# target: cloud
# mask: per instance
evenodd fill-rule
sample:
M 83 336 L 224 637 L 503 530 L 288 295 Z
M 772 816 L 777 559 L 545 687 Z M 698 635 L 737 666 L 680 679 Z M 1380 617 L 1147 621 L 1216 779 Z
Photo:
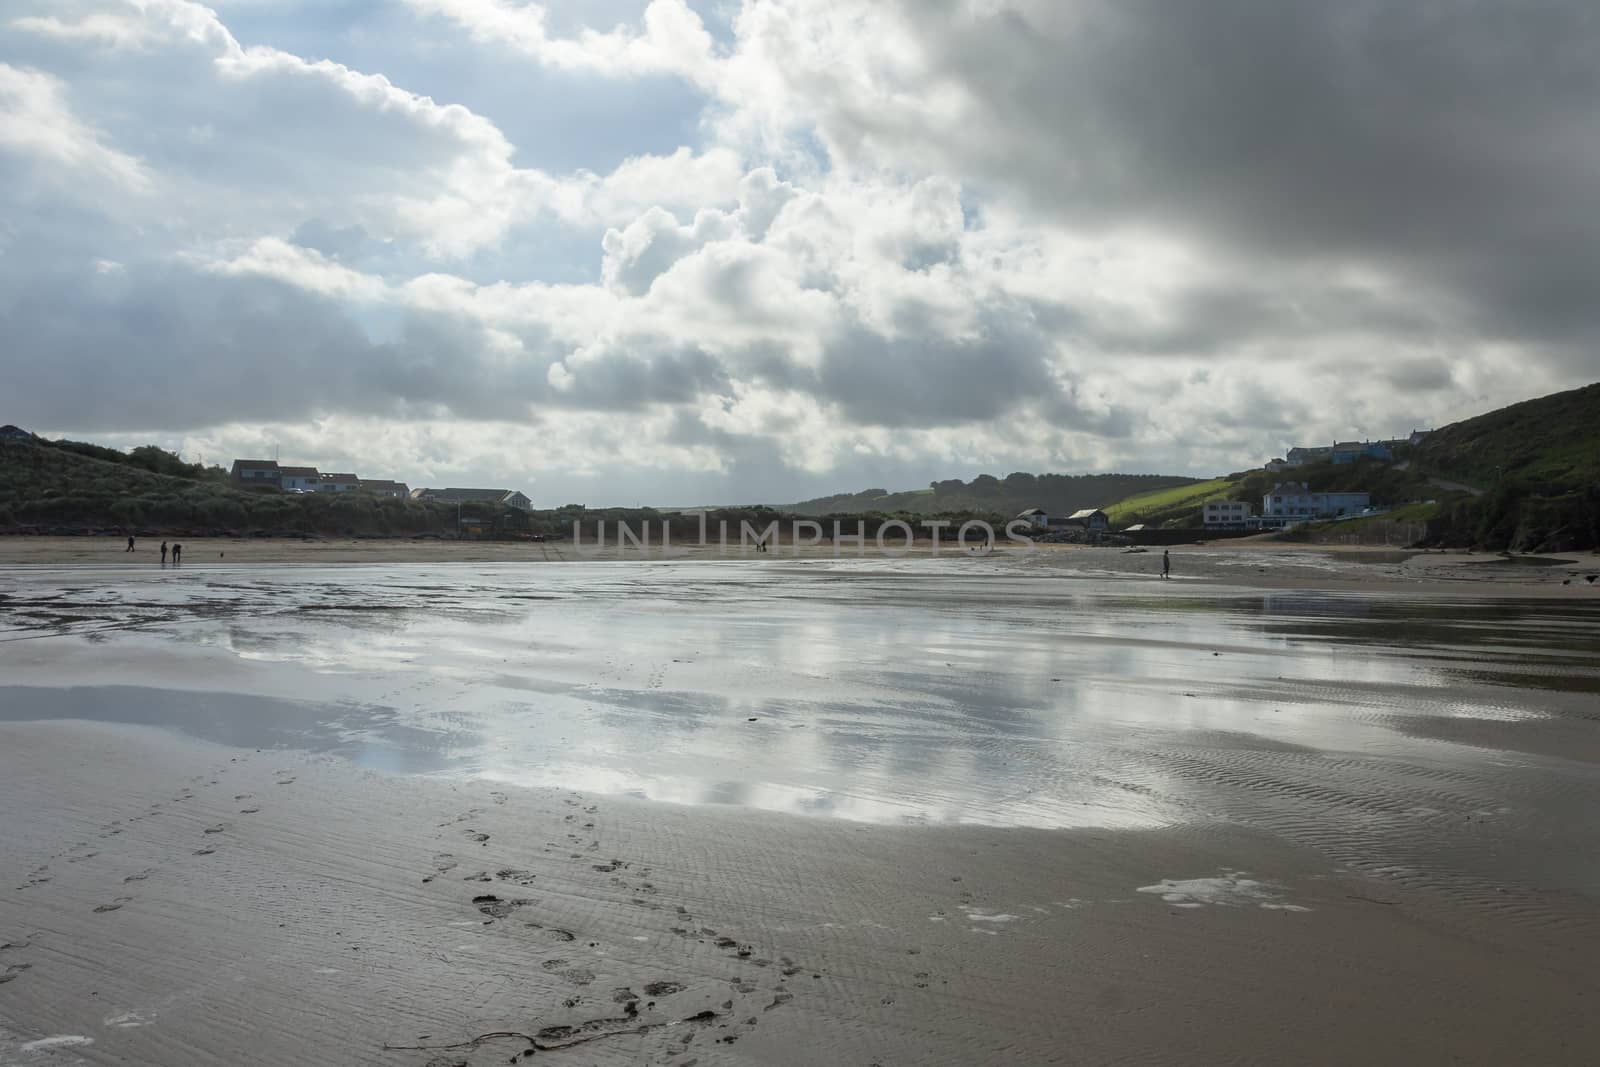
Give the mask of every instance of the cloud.
M 409 7 L 422 14 L 444 17 L 465 29 L 477 42 L 516 49 L 544 64 L 563 69 L 589 70 L 613 76 L 633 76 L 669 72 L 706 85 L 715 80 L 713 41 L 697 14 L 682 0 L 649 0 L 638 29 L 619 26 L 608 31 L 586 28 L 572 38 L 553 35 L 547 31 L 548 7 L 538 3 L 512 3 L 507 0 L 404 0 Z
M 1596 378 L 1600 272 L 1597 25 L 1575 0 L 1506 13 L 1475 6 L 1224 2 L 1181 11 L 1149 0 L 744 0 L 703 18 L 681 0 L 604 7 L 487 0 L 408 0 L 359 33 L 320 33 L 313 14 L 249 18 L 182 0 L 19 0 L 0 39 L 0 330 L 0 369 L 45 426 L 242 448 L 269 435 L 347 466 L 540 479 L 541 490 L 597 501 L 616 491 L 682 500 L 790 498 L 867 484 L 909 485 L 987 469 L 1234 471 L 1305 440 L 1395 433 Z M 642 126 L 664 84 L 700 109 L 667 133 Z M 544 77 L 509 106 L 475 89 L 516 63 Z M 576 91 L 606 96 L 604 130 L 562 123 Z M 596 432 L 624 439 L 587 449 L 565 443 Z
M 138 159 L 105 145 L 100 134 L 77 118 L 67 104 L 65 83 L 48 73 L 0 63 L 0 149 L 28 156 L 44 164 L 98 175 L 124 187 L 139 190 L 149 186 L 150 178 L 144 165 Z

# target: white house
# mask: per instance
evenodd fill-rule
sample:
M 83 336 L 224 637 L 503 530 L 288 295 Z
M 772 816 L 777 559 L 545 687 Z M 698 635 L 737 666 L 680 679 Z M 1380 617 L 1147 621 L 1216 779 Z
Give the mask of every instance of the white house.
M 1263 497 L 1262 518 L 1267 525 L 1285 525 L 1315 519 L 1334 518 L 1356 514 L 1370 506 L 1370 494 L 1366 492 L 1312 492 L 1305 483 L 1287 482 L 1275 485 L 1271 491 Z
M 1063 525 L 1078 526 L 1092 532 L 1103 532 L 1109 529 L 1109 518 L 1102 510 L 1090 508 L 1077 510 L 1065 520 Z
M 1253 508 L 1248 502 L 1233 500 L 1210 500 L 1203 503 L 1203 526 L 1208 529 L 1240 529 L 1248 527 L 1253 514 Z
M 1049 526 L 1049 518 L 1047 512 L 1040 508 L 1035 507 L 1021 512 L 1016 516 L 1016 520 L 1026 522 L 1036 528 L 1045 528 Z
M 357 475 L 349 473 L 322 473 L 320 477 L 319 490 L 326 492 L 348 492 L 360 488 L 362 484 Z
M 315 492 L 321 490 L 321 476 L 315 467 L 288 467 L 279 467 L 280 487 L 286 491 L 296 491 Z

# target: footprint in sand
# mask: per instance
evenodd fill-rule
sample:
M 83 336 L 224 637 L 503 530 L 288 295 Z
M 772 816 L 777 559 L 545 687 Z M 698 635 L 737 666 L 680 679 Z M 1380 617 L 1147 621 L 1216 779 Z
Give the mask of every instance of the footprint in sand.
M 23 973 L 31 968 L 32 964 L 24 962 L 17 962 L 4 965 L 0 970 L 0 984 L 4 984 L 14 980 Z M 7 942 L 0 945 L 0 953 L 29 948 L 29 941 L 20 942 Z
M 228 823 L 220 823 L 215 825 L 208 827 L 203 830 L 203 834 L 215 834 L 225 832 L 230 828 Z
M 145 880 L 154 873 L 154 869 L 146 869 L 146 870 L 124 877 L 123 882 L 126 884 Z
M 481 844 L 486 844 L 490 839 L 490 834 L 469 829 L 462 832 L 471 840 Z
M 481 913 L 492 918 L 505 918 L 518 909 L 533 902 L 526 899 L 504 899 L 492 894 L 481 894 L 473 898 L 472 902 Z
M 457 866 L 457 862 L 451 853 L 439 853 L 434 858 L 433 865 L 434 873 L 424 876 L 421 882 L 425 884 L 434 880 L 437 875 L 452 870 Z
M 275 784 L 281 786 L 292 784 L 297 780 L 295 776 L 289 775 L 275 779 Z
M 215 847 L 207 846 L 196 850 L 191 854 L 198 856 L 203 856 L 210 855 L 216 852 Z
M 507 795 L 502 792 L 490 792 L 490 796 L 495 804 L 500 805 L 507 803 Z
M 259 813 L 261 809 L 258 807 L 250 807 L 248 808 L 240 809 L 240 814 L 252 814 Z
M 130 897 L 118 897 L 109 903 L 96 906 L 92 910 L 96 913 L 105 913 L 118 910 L 126 904 L 131 902 L 134 899 Z

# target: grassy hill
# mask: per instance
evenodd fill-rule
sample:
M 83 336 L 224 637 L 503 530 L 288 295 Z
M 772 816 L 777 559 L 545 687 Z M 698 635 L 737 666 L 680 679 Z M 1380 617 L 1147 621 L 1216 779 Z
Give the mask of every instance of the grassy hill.
M 927 488 L 892 493 L 880 488 L 807 500 L 783 509 L 804 516 L 865 513 L 902 514 L 930 516 L 962 512 L 1010 517 L 1037 506 L 1054 515 L 1064 515 L 1085 508 L 1102 508 L 1125 497 L 1195 484 L 1196 479 L 1178 476 L 1111 474 L 1089 475 L 1035 474 L 1020 472 L 1001 478 L 983 474 L 967 482 L 955 479 L 934 482 Z
M 1439 428 L 1410 454 L 1414 466 L 1438 477 L 1486 488 L 1510 478 L 1562 493 L 1600 482 L 1600 383 L 1523 402 Z
M 159 462 L 144 449 L 128 454 L 75 442 L 0 441 L 0 529 L 80 530 L 110 528 L 189 535 L 215 532 L 320 533 L 343 535 L 387 535 L 454 530 L 456 509 L 358 494 L 299 494 L 243 492 L 197 467 L 182 474 L 163 474 L 147 468 Z
M 1148 526 L 1199 526 L 1201 507 L 1207 500 L 1232 498 L 1232 492 L 1238 484 L 1238 477 L 1224 477 L 1141 493 L 1120 500 L 1103 508 L 1114 527 L 1143 523 Z

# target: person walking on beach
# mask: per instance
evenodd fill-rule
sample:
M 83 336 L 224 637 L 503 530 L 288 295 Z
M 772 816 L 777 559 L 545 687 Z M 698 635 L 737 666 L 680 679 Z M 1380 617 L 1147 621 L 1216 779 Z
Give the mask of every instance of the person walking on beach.
M 1164 550 L 1162 562 L 1162 578 L 1170 578 L 1170 550 Z
M 161 564 L 164 566 L 167 562 L 168 550 L 168 543 L 164 541 L 160 545 Z
M 182 546 L 178 543 L 174 543 L 171 550 L 172 556 L 172 562 L 174 566 L 178 566 L 180 562 Z
M 127 542 L 126 552 L 131 552 L 135 551 L 135 537 L 132 535 L 128 535 Z

